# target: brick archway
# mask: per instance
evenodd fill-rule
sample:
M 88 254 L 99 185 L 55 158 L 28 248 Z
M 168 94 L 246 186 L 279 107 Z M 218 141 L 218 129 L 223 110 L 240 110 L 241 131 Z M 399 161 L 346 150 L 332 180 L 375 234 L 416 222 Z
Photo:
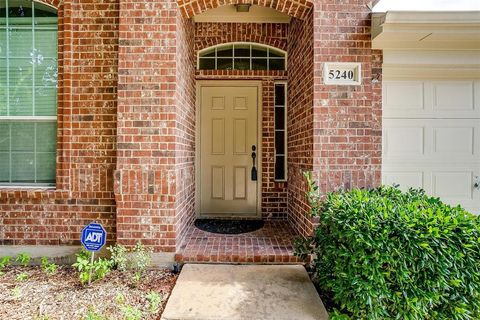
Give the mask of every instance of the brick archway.
M 251 36 L 248 34 L 237 34 L 232 32 L 227 34 L 226 36 L 222 36 L 206 37 L 195 41 L 195 53 L 201 50 L 221 44 L 235 42 L 245 42 L 256 43 L 266 45 L 286 51 L 288 49 L 287 46 L 286 39 L 278 38 L 267 35 L 255 35 Z M 256 25 L 248 25 L 249 29 L 255 30 Z M 228 31 L 232 30 L 227 24 L 224 28 Z M 279 29 L 281 28 L 286 29 L 286 26 L 280 26 Z
M 178 6 L 184 17 L 189 18 L 204 12 L 210 9 L 213 9 L 225 5 L 229 5 L 241 3 L 251 3 L 249 4 L 272 8 L 278 11 L 299 19 L 304 20 L 313 6 L 313 0 L 219 0 L 194 0 L 190 1 L 186 0 L 177 0 Z

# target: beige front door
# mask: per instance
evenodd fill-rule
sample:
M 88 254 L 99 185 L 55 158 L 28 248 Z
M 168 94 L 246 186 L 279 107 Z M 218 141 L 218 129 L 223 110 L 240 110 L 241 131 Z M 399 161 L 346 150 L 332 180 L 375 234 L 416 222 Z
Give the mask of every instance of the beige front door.
M 200 215 L 205 216 L 257 216 L 257 181 L 252 180 L 251 173 L 253 164 L 252 157 L 252 145 L 255 149 L 257 164 L 259 157 L 257 139 L 257 132 L 258 86 L 201 86 L 200 123 L 200 154 Z M 258 172 L 258 180 L 261 174 Z

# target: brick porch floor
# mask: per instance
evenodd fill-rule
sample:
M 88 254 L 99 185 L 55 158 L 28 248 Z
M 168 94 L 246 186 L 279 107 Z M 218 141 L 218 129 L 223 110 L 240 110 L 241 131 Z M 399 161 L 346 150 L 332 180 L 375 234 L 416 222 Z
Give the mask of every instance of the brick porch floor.
M 203 231 L 193 226 L 190 227 L 176 257 L 177 262 L 220 263 L 247 263 L 270 264 L 297 264 L 303 262 L 293 255 L 293 240 L 295 236 L 287 222 L 281 221 L 266 221 L 262 229 L 252 232 L 238 235 L 216 234 Z

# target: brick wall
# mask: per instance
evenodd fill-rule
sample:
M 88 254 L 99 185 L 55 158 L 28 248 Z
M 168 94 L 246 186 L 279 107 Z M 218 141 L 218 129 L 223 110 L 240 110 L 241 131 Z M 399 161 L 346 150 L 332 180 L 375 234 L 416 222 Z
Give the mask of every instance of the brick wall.
M 196 100 L 195 73 L 196 59 L 194 51 L 194 24 L 192 19 L 188 19 L 179 14 L 177 15 L 176 50 L 176 162 L 176 219 L 175 223 L 176 235 L 176 244 L 178 249 L 187 227 L 192 224 L 195 216 L 195 125 L 196 117 L 195 108 Z
M 381 184 L 381 53 L 371 51 L 370 26 L 370 13 L 365 1 L 352 0 L 346 1 L 334 0 L 315 1 L 312 16 L 303 21 L 293 19 L 290 27 L 289 48 L 289 107 L 292 112 L 289 121 L 289 219 L 300 234 L 306 235 L 312 233 L 314 221 L 308 217 L 308 206 L 305 201 L 305 183 L 301 172 L 309 169 L 313 171 L 323 193 L 339 189 L 368 188 Z M 328 61 L 355 62 L 362 62 L 362 86 L 340 86 L 324 85 L 322 76 L 324 63 Z M 313 26 L 309 20 L 313 18 Z
M 287 50 L 287 46 L 288 24 L 272 23 L 195 23 L 195 50 L 200 50 L 214 45 L 231 42 L 254 42 L 272 46 L 283 50 Z
M 115 195 L 117 206 L 117 241 L 130 246 L 139 240 L 158 251 L 174 252 L 176 243 L 175 222 L 176 196 L 176 135 L 177 131 L 176 116 L 176 61 L 175 57 L 176 47 L 177 8 L 174 2 L 166 0 L 147 0 L 143 1 L 129 0 L 120 0 L 119 52 L 118 119 L 117 170 L 115 174 Z
M 243 3 L 248 3 L 253 5 L 257 5 L 272 8 L 296 18 L 303 19 L 307 16 L 313 4 L 314 0 L 240 0 L 224 0 L 220 1 L 216 0 L 177 0 L 178 5 L 182 15 L 189 18 L 213 8 L 224 5 Z
M 314 170 L 323 192 L 341 188 L 368 187 L 380 184 L 381 140 L 381 53 L 371 50 L 369 12 L 365 0 L 319 0 L 313 4 L 309 1 L 269 1 L 261 3 L 294 16 L 290 25 L 267 24 L 199 23 L 194 26 L 189 16 L 219 5 L 217 1 L 185 2 L 164 0 L 63 0 L 44 0 L 59 7 L 59 56 L 57 190 L 26 190 L 0 189 L 0 244 L 78 244 L 81 227 L 94 219 L 106 225 L 110 241 L 117 239 L 120 243 L 132 245 L 139 240 L 159 251 L 175 252 L 194 215 L 195 79 L 244 79 L 261 81 L 263 90 L 262 210 L 265 217 L 284 218 L 288 208 L 288 218 L 298 233 L 306 235 L 312 231 L 313 223 L 308 216 L 303 171 Z M 258 42 L 289 50 L 288 72 L 278 71 L 195 71 L 195 52 L 210 45 L 234 41 Z M 288 184 L 273 182 L 273 81 L 288 79 Z M 361 61 L 363 73 L 361 86 L 327 86 L 323 84 L 322 70 L 324 61 Z
M 314 137 L 313 124 L 313 79 L 314 75 L 313 64 L 313 15 L 311 11 L 306 20 L 292 19 L 290 26 L 290 30 L 288 42 L 288 69 L 289 73 L 288 88 L 288 117 L 287 121 L 288 143 L 288 220 L 299 234 L 306 235 L 312 233 L 312 224 L 308 214 L 309 207 L 306 202 L 305 193 L 304 171 L 311 171 L 313 167 L 313 141 Z
M 118 7 L 117 0 L 104 1 L 100 3 L 84 0 L 73 1 L 69 0 L 60 1 L 50 0 L 44 2 L 58 7 L 58 47 L 59 55 L 57 158 L 57 177 L 56 190 L 35 189 L 0 189 L 0 244 L 79 244 L 79 234 L 84 225 L 93 220 L 101 221 L 106 227 L 110 241 L 115 240 L 115 211 L 111 176 L 115 166 L 116 103 L 118 33 Z
M 314 60 L 315 71 L 314 84 L 314 129 L 315 133 L 314 150 L 314 168 L 320 182 L 320 189 L 324 192 L 340 189 L 349 189 L 354 187 L 367 188 L 378 185 L 381 177 L 381 118 L 379 113 L 378 94 L 379 86 L 378 82 L 372 86 L 372 57 L 370 27 L 370 11 L 367 6 L 368 1 L 349 0 L 348 1 L 319 1 L 315 3 L 314 38 L 315 55 Z M 358 86 L 342 86 L 324 85 L 322 77 L 323 65 L 325 61 L 362 62 L 362 84 Z M 376 91 L 374 104 L 374 87 Z

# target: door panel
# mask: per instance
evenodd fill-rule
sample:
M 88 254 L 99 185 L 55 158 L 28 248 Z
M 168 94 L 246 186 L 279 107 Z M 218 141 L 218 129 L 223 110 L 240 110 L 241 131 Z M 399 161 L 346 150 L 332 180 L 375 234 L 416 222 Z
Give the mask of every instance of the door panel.
M 201 87 L 200 112 L 200 196 L 200 215 L 205 216 L 257 216 L 257 181 L 251 181 L 252 159 L 251 154 L 253 145 L 257 146 L 257 129 L 258 91 L 257 87 L 207 87 Z

